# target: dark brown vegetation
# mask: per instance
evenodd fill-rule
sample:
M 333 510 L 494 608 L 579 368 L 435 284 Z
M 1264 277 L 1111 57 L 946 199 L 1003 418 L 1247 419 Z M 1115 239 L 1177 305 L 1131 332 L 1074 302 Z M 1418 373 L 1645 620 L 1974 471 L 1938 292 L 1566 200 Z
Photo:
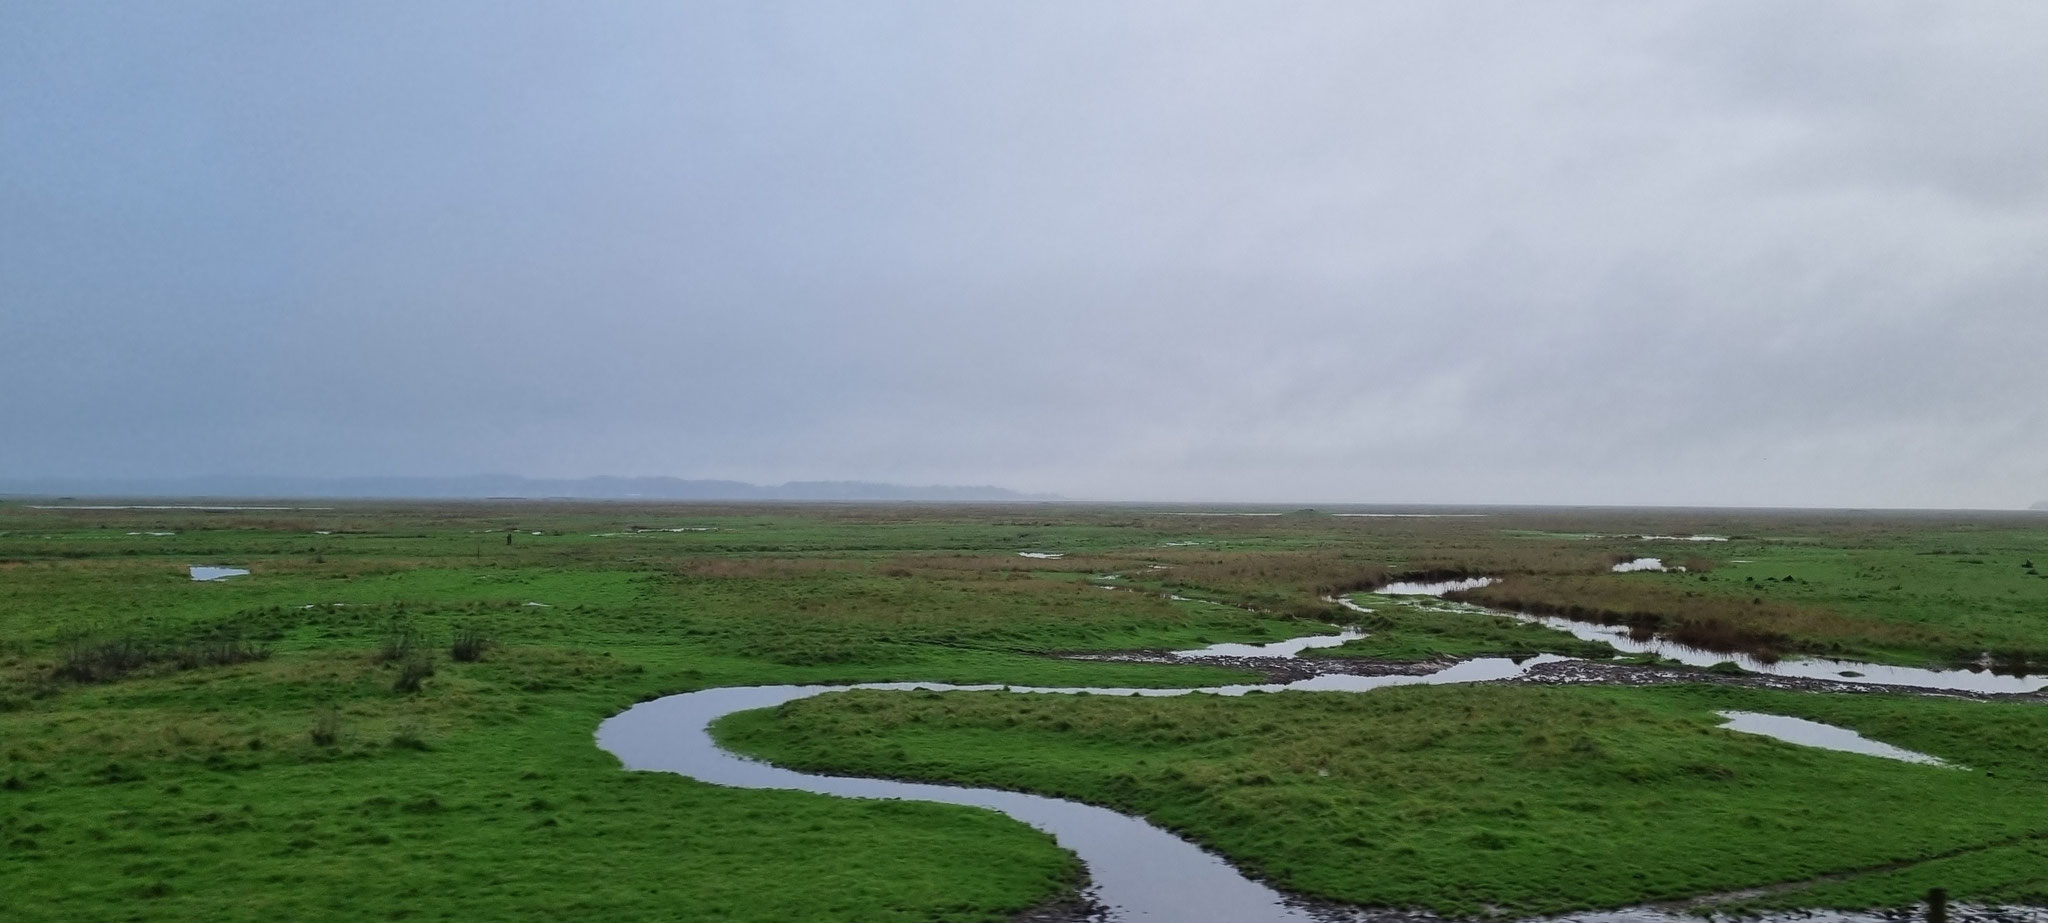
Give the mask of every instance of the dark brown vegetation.
M 429 655 L 422 651 L 399 663 L 399 672 L 393 682 L 393 690 L 402 693 L 416 693 L 420 691 L 425 680 L 435 674 L 435 664 Z
M 1747 653 L 1768 659 L 1791 653 L 1828 653 L 1838 651 L 1840 643 L 1903 644 L 1912 641 L 1906 629 L 1890 624 L 1854 619 L 1823 609 L 1751 597 L 1739 597 L 1682 589 L 1681 585 L 1612 580 L 1594 576 L 1548 575 L 1512 577 L 1490 586 L 1452 594 L 1451 598 L 1493 608 L 1627 627 L 1641 639 L 1654 634 L 1688 646 L 1726 653 Z M 1818 639 L 1841 639 L 1838 644 Z
M 65 638 L 60 644 L 57 664 L 50 675 L 56 679 L 82 683 L 112 682 L 147 668 L 185 670 L 242 663 L 265 659 L 271 655 L 270 648 L 234 638 L 214 638 L 172 643 L 155 643 L 132 636 L 97 638 L 84 633 Z
M 451 659 L 458 662 L 475 662 L 481 660 L 485 652 L 493 644 L 488 636 L 481 630 L 473 626 L 463 626 L 455 629 L 450 648 Z

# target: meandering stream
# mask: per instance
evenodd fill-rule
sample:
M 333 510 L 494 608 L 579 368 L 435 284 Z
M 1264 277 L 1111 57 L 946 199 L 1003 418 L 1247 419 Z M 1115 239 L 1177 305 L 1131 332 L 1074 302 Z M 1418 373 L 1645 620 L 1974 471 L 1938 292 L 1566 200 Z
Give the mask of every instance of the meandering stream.
M 639 704 L 603 722 L 596 735 L 598 745 L 618 757 L 627 769 L 677 773 L 707 783 L 743 788 L 797 790 L 843 797 L 912 799 L 993 809 L 1051 834 L 1086 865 L 1091 881 L 1088 896 L 1114 923 L 1309 923 L 1354 917 L 1346 912 L 1312 908 L 1238 872 L 1222 858 L 1145 821 L 1099 807 L 1038 795 L 967 787 L 797 772 L 721 750 L 709 732 L 710 724 L 729 714 L 844 690 L 1010 691 L 1023 693 L 1176 696 L 1195 694 L 1237 695 L 1288 690 L 1358 692 L 1398 685 L 1470 683 L 1510 679 L 1538 665 L 1568 659 L 1547 655 L 1519 660 L 1484 658 L 1463 661 L 1425 675 L 1362 676 L 1326 673 L 1289 683 L 1244 684 L 1190 689 L 1055 688 L 903 682 L 838 685 L 723 687 L 670 696 Z M 1756 720 L 1777 716 L 1730 717 L 1732 730 L 1775 735 L 1798 744 L 1939 763 L 1935 758 L 1871 742 L 1843 729 L 1799 721 L 1798 734 L 1774 733 L 1791 726 Z M 1256 645 L 1223 644 L 1175 655 L 1189 659 L 1250 656 L 1285 657 L 1363 635 L 1349 631 Z M 1629 912 L 1629 920 L 1681 920 L 1681 914 L 1644 910 Z M 1588 914 L 1583 921 L 1620 919 L 1610 914 Z M 1844 914 L 1834 919 L 1878 919 Z

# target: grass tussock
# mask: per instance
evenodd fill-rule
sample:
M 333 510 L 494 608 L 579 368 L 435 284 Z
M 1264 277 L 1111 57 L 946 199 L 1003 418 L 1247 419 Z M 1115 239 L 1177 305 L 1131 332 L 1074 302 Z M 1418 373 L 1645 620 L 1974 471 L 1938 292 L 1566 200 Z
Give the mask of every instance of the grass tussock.
M 421 691 L 426 680 L 435 674 L 436 668 L 431 656 L 421 651 L 399 663 L 397 673 L 392 684 L 393 691 L 405 694 L 414 694 Z
M 468 663 L 480 661 L 493 642 L 482 630 L 472 626 L 461 626 L 456 629 L 451 640 L 450 654 L 452 661 Z
M 329 704 L 315 711 L 313 723 L 308 732 L 308 738 L 314 745 L 322 747 L 333 747 L 340 741 L 342 733 L 342 723 L 340 711 Z
M 406 619 L 394 615 L 387 625 L 373 656 L 374 661 L 380 663 L 400 663 L 418 659 L 423 652 L 425 645 L 423 634 Z

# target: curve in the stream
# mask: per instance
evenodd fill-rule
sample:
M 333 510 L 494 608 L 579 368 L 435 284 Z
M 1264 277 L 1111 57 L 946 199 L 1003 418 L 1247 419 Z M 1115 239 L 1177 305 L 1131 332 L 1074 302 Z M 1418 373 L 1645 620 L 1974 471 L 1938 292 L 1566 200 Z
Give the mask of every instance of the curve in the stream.
M 852 690 L 1007 691 L 1020 693 L 1126 695 L 1164 697 L 1200 694 L 1235 696 L 1255 692 L 1306 691 L 1362 692 L 1390 686 L 1459 684 L 1512 679 L 1539 665 L 1572 659 L 1553 654 L 1520 659 L 1480 658 L 1458 662 L 1428 674 L 1371 676 L 1326 673 L 1291 682 L 1174 689 L 961 685 L 916 682 L 725 687 L 674 695 L 638 704 L 600 724 L 596 742 L 632 770 L 671 772 L 712 784 L 755 789 L 788 789 L 843 797 L 916 800 L 979 807 L 998 811 L 1048 833 L 1083 862 L 1091 878 L 1090 897 L 1114 923 L 1313 923 L 1346 916 L 1330 907 L 1314 909 L 1242 874 L 1220 857 L 1146 821 L 1095 806 L 1022 792 L 797 772 L 721 750 L 709 729 L 722 716 L 833 692 Z M 1796 744 L 1939 763 L 1932 758 L 1869 741 L 1843 747 L 1835 737 L 1861 738 L 1846 730 L 1805 722 L 1800 734 L 1782 732 L 1777 716 L 1730 715 L 1730 730 L 1768 734 Z M 1251 657 L 1296 658 L 1302 651 L 1364 637 L 1362 631 L 1333 628 L 1334 632 L 1257 645 L 1223 644 L 1174 654 L 1178 658 Z M 1571 916 L 1557 922 L 1676 921 L 1683 916 L 1648 907 Z M 1493 582 L 1484 577 L 1456 581 L 1392 584 L 1379 589 L 1380 595 L 1436 595 Z M 1917 681 L 1898 684 L 1948 688 L 1928 680 L 1950 680 L 1960 671 L 1915 671 Z M 1490 610 L 1484 611 L 1591 634 L 1590 626 Z M 1830 918 L 1843 921 L 1876 920 L 1874 915 L 1840 912 Z M 1356 612 L 1372 611 L 1341 595 L 1331 600 Z M 1615 640 L 1602 630 L 1600 640 Z
M 597 733 L 597 745 L 618 757 L 627 769 L 677 773 L 707 783 L 743 788 L 796 790 L 843 797 L 908 799 L 980 807 L 998 811 L 1048 833 L 1083 862 L 1091 875 L 1091 897 L 1116 923 L 1311 923 L 1332 918 L 1332 911 L 1319 912 L 1239 873 L 1222 858 L 1147 822 L 1100 807 L 1027 793 L 871 778 L 830 776 L 799 772 L 740 757 L 718 747 L 709 726 L 726 715 L 844 690 L 1012 691 L 1020 693 L 1130 695 L 1160 697 L 1207 693 L 1227 696 L 1291 690 L 1361 692 L 1390 686 L 1470 683 L 1511 679 L 1538 665 L 1569 659 L 1545 654 L 1527 659 L 1484 658 L 1463 661 L 1426 675 L 1363 676 L 1327 673 L 1288 683 L 1247 684 L 1185 689 L 960 685 L 912 682 L 835 685 L 723 687 L 669 696 L 636 705 L 602 723 Z M 1228 646 L 1181 653 L 1191 659 L 1235 654 Z M 1279 642 L 1264 648 L 1290 657 L 1307 645 Z M 1642 907 L 1630 920 L 1677 919 Z M 1786 737 L 1793 742 L 1836 749 L 1830 743 Z
M 1088 867 L 1094 898 L 1115 921 L 1173 923 L 1310 923 L 1318 918 L 1273 889 L 1245 877 L 1218 856 L 1142 820 L 1102 808 L 1043 796 L 987 789 L 803 773 L 736 756 L 718 747 L 708 727 L 725 715 L 837 691 L 868 689 L 1167 696 L 1207 693 L 1230 696 L 1287 690 L 1355 692 L 1396 685 L 1467 683 L 1511 678 L 1538 664 L 1566 659 L 1548 655 L 1520 661 L 1494 657 L 1465 661 L 1427 675 L 1363 676 L 1325 674 L 1290 683 L 1231 685 L 1193 689 L 1059 688 L 905 682 L 844 685 L 723 687 L 665 697 L 637 705 L 605 721 L 597 731 L 597 745 L 617 756 L 628 769 L 671 772 L 714 784 L 757 789 L 789 789 L 846 797 L 910 799 L 982 807 L 999 811 L 1049 833 Z

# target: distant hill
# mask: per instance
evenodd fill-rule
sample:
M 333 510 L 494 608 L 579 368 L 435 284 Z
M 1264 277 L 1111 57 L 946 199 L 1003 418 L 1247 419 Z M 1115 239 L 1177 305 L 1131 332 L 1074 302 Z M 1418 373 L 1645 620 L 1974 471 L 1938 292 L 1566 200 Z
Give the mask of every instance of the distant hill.
M 477 475 L 454 477 L 289 478 L 277 477 L 206 477 L 163 479 L 110 479 L 66 478 L 0 480 L 0 495 L 130 497 L 288 497 L 342 499 L 453 499 L 522 498 L 774 501 L 1002 501 L 1058 499 L 1049 495 L 1028 494 L 992 486 L 913 486 L 853 481 L 803 481 L 771 486 L 724 480 L 696 480 L 667 477 L 595 477 L 575 479 L 539 479 L 508 475 Z

